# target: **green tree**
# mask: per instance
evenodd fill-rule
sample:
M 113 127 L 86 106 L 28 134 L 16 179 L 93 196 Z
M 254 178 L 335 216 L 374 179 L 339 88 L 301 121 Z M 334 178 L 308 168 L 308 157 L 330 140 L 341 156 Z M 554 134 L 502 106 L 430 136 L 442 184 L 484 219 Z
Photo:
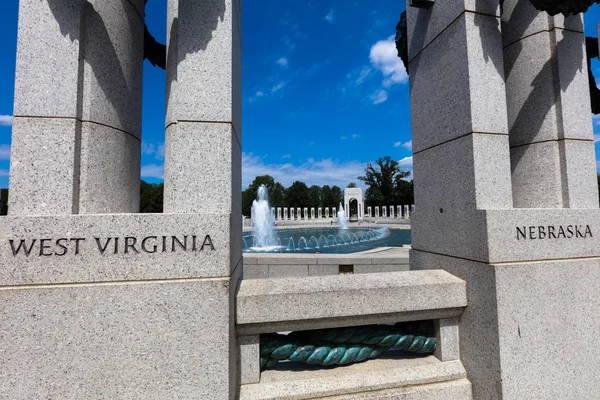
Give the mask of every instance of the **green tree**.
M 357 188 L 357 184 L 354 182 L 352 182 L 348 184 L 347 187 L 348 188 Z
M 273 177 L 269 175 L 263 175 L 255 178 L 253 182 L 249 185 L 247 189 L 242 192 L 242 214 L 246 216 L 251 216 L 251 209 L 253 201 L 257 198 L 258 189 L 261 185 L 265 185 L 268 189 L 269 203 L 271 207 L 283 207 L 284 205 L 285 188 L 280 183 L 275 181 Z
M 140 213 L 162 213 L 163 209 L 164 183 L 156 184 L 148 183 L 142 180 L 141 183 L 140 206 Z
M 369 162 L 365 170 L 365 175 L 356 178 L 366 183 L 368 187 L 365 194 L 365 201 L 370 205 L 379 206 L 383 206 L 399 204 L 412 204 L 414 200 L 413 197 L 412 182 L 408 182 L 403 179 L 410 175 L 409 171 L 401 170 L 397 161 L 394 160 L 389 156 L 377 159 L 374 166 Z
M 290 187 L 286 189 L 285 194 L 285 206 L 297 208 L 298 207 L 308 207 L 310 198 L 309 197 L 309 190 L 307 186 L 304 182 L 295 181 Z
M 278 182 L 275 182 L 274 186 L 270 189 L 269 194 L 269 202 L 272 207 L 285 207 L 285 189 L 283 185 Z
M 321 202 L 318 207 L 331 207 L 333 203 L 329 204 L 332 200 L 332 196 L 333 196 L 331 187 L 328 185 L 324 185 L 321 190 Z
M 331 204 L 329 204 L 329 207 L 336 207 L 336 209 L 343 200 L 343 192 L 341 188 L 335 185 L 331 188 L 332 192 Z
M 322 200 L 322 188 L 316 185 L 314 185 L 309 188 L 309 203 L 305 206 L 308 207 L 317 207 L 321 206 Z

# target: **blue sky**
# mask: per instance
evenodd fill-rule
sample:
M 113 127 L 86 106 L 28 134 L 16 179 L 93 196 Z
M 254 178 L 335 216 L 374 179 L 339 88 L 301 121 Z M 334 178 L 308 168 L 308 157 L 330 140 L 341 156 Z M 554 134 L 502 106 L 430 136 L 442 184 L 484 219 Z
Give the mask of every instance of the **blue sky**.
M 309 184 L 345 186 L 363 173 L 366 163 L 387 155 L 399 161 L 405 169 L 412 169 L 408 80 L 392 40 L 399 15 L 404 9 L 403 2 L 387 0 L 336 1 L 313 0 L 307 1 L 243 0 L 243 188 L 257 175 L 270 174 L 286 186 L 299 179 Z M 162 181 L 164 155 L 165 73 L 146 62 L 144 72 L 144 102 L 142 160 L 142 178 L 152 182 Z M 0 59 L 0 187 L 7 187 L 13 102 L 18 0 L 5 0 L 0 18 L 0 42 L 3 55 Z M 150 0 L 147 8 L 148 24 L 156 38 L 164 44 L 166 33 L 166 0 Z M 586 15 L 586 34 L 596 37 L 595 24 L 600 21 L 600 6 L 594 6 Z M 595 75 L 600 77 L 600 64 L 594 62 Z M 593 128 L 600 133 L 600 118 Z

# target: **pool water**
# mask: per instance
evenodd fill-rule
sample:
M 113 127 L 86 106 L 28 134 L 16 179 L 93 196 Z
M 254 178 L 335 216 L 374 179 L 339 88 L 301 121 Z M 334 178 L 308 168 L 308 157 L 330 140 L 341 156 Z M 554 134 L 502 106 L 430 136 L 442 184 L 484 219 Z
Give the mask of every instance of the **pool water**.
M 340 229 L 336 228 L 313 228 L 291 229 L 279 229 L 275 231 L 277 235 L 277 245 L 266 248 L 258 248 L 254 246 L 252 232 L 244 232 L 243 237 L 243 251 L 257 253 L 320 253 L 345 254 L 364 251 L 379 247 L 400 247 L 406 244 L 411 244 L 411 230 L 389 230 L 386 226 L 376 227 Z

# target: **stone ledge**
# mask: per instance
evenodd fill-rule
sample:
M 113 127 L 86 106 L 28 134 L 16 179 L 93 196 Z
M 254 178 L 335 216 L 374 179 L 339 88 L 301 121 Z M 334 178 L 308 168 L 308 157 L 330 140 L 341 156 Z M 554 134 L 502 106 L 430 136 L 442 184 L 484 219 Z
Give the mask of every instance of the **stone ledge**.
M 232 231 L 230 214 L 200 215 L 196 214 L 106 214 L 102 215 L 40 216 L 26 217 L 3 217 L 0 229 L 0 286 L 146 280 L 216 277 L 228 277 L 241 258 L 241 252 L 237 255 L 230 236 Z M 25 251 L 25 245 L 30 252 L 28 257 Z
M 465 282 L 442 270 L 429 270 L 371 274 L 324 276 L 299 278 L 242 280 L 237 297 L 237 318 L 238 332 L 242 334 L 276 332 L 287 326 L 287 330 L 315 329 L 331 324 L 335 326 L 371 324 L 376 321 L 399 322 L 399 318 L 406 320 L 416 320 L 428 318 L 442 318 L 452 315 L 459 315 L 462 309 L 467 303 Z
M 359 393 L 365 396 L 366 392 L 398 388 L 404 388 L 410 392 L 418 388 L 421 395 L 429 389 L 434 390 L 439 383 L 445 382 L 449 385 L 462 387 L 463 396 L 453 397 L 436 397 L 447 399 L 470 399 L 470 384 L 466 379 L 466 373 L 460 361 L 441 362 L 433 356 L 425 357 L 406 356 L 400 352 L 392 352 L 386 357 L 344 367 L 324 369 L 305 366 L 296 369 L 264 371 L 261 375 L 261 382 L 257 384 L 241 385 L 240 400 L 285 400 L 314 399 L 329 396 L 346 396 Z M 429 399 L 429 397 L 401 397 L 409 399 Z M 374 394 L 372 399 L 381 398 Z

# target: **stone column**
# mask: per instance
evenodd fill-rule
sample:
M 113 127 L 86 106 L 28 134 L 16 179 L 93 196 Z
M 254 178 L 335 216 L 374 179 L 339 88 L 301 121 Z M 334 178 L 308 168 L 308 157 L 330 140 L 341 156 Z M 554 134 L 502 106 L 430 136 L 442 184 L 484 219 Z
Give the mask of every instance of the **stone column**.
M 502 22 L 508 116 L 514 206 L 518 208 L 581 208 L 598 207 L 598 196 L 592 123 L 589 117 L 590 101 L 582 17 L 576 16 L 565 19 L 562 15 L 553 17 L 544 12 L 537 11 L 527 0 L 505 0 Z
M 166 213 L 196 213 L 212 218 L 219 215 L 230 216 L 229 242 L 220 245 L 229 247 L 229 269 L 219 272 L 219 277 L 211 276 L 208 272 L 196 283 L 196 290 L 201 291 L 217 283 L 222 287 L 221 296 L 203 298 L 207 304 L 211 304 L 212 312 L 205 316 L 205 324 L 224 327 L 219 334 L 206 339 L 205 346 L 190 351 L 204 354 L 206 359 L 205 374 L 194 378 L 195 384 L 204 388 L 202 397 L 190 390 L 187 398 L 234 399 L 236 390 L 237 374 L 237 357 L 235 327 L 235 292 L 242 274 L 241 237 L 242 230 L 239 223 L 241 215 L 241 145 L 242 141 L 241 108 L 241 0 L 168 0 L 167 31 L 167 104 L 165 143 L 165 183 L 164 208 Z
M 408 8 L 408 22 L 415 193 L 418 210 L 412 217 L 411 269 L 444 269 L 467 281 L 469 306 L 461 317 L 459 327 L 461 360 L 472 383 L 474 400 L 531 400 L 543 398 L 594 399 L 600 379 L 595 372 L 600 368 L 600 360 L 589 356 L 588 344 L 600 329 L 596 316 L 600 300 L 595 294 L 600 290 L 599 245 L 600 218 L 596 185 L 587 82 L 579 77 L 586 71 L 581 32 L 577 32 L 577 18 L 565 22 L 534 11 L 528 0 L 505 0 L 501 24 L 498 0 L 438 2 L 430 10 Z M 565 340 L 577 337 L 576 341 L 564 346 Z
M 141 110 L 144 22 L 144 0 L 102 1 L 20 0 L 13 135 L 11 155 L 9 211 L 11 215 L 57 215 L 137 212 L 139 208 L 140 178 Z

